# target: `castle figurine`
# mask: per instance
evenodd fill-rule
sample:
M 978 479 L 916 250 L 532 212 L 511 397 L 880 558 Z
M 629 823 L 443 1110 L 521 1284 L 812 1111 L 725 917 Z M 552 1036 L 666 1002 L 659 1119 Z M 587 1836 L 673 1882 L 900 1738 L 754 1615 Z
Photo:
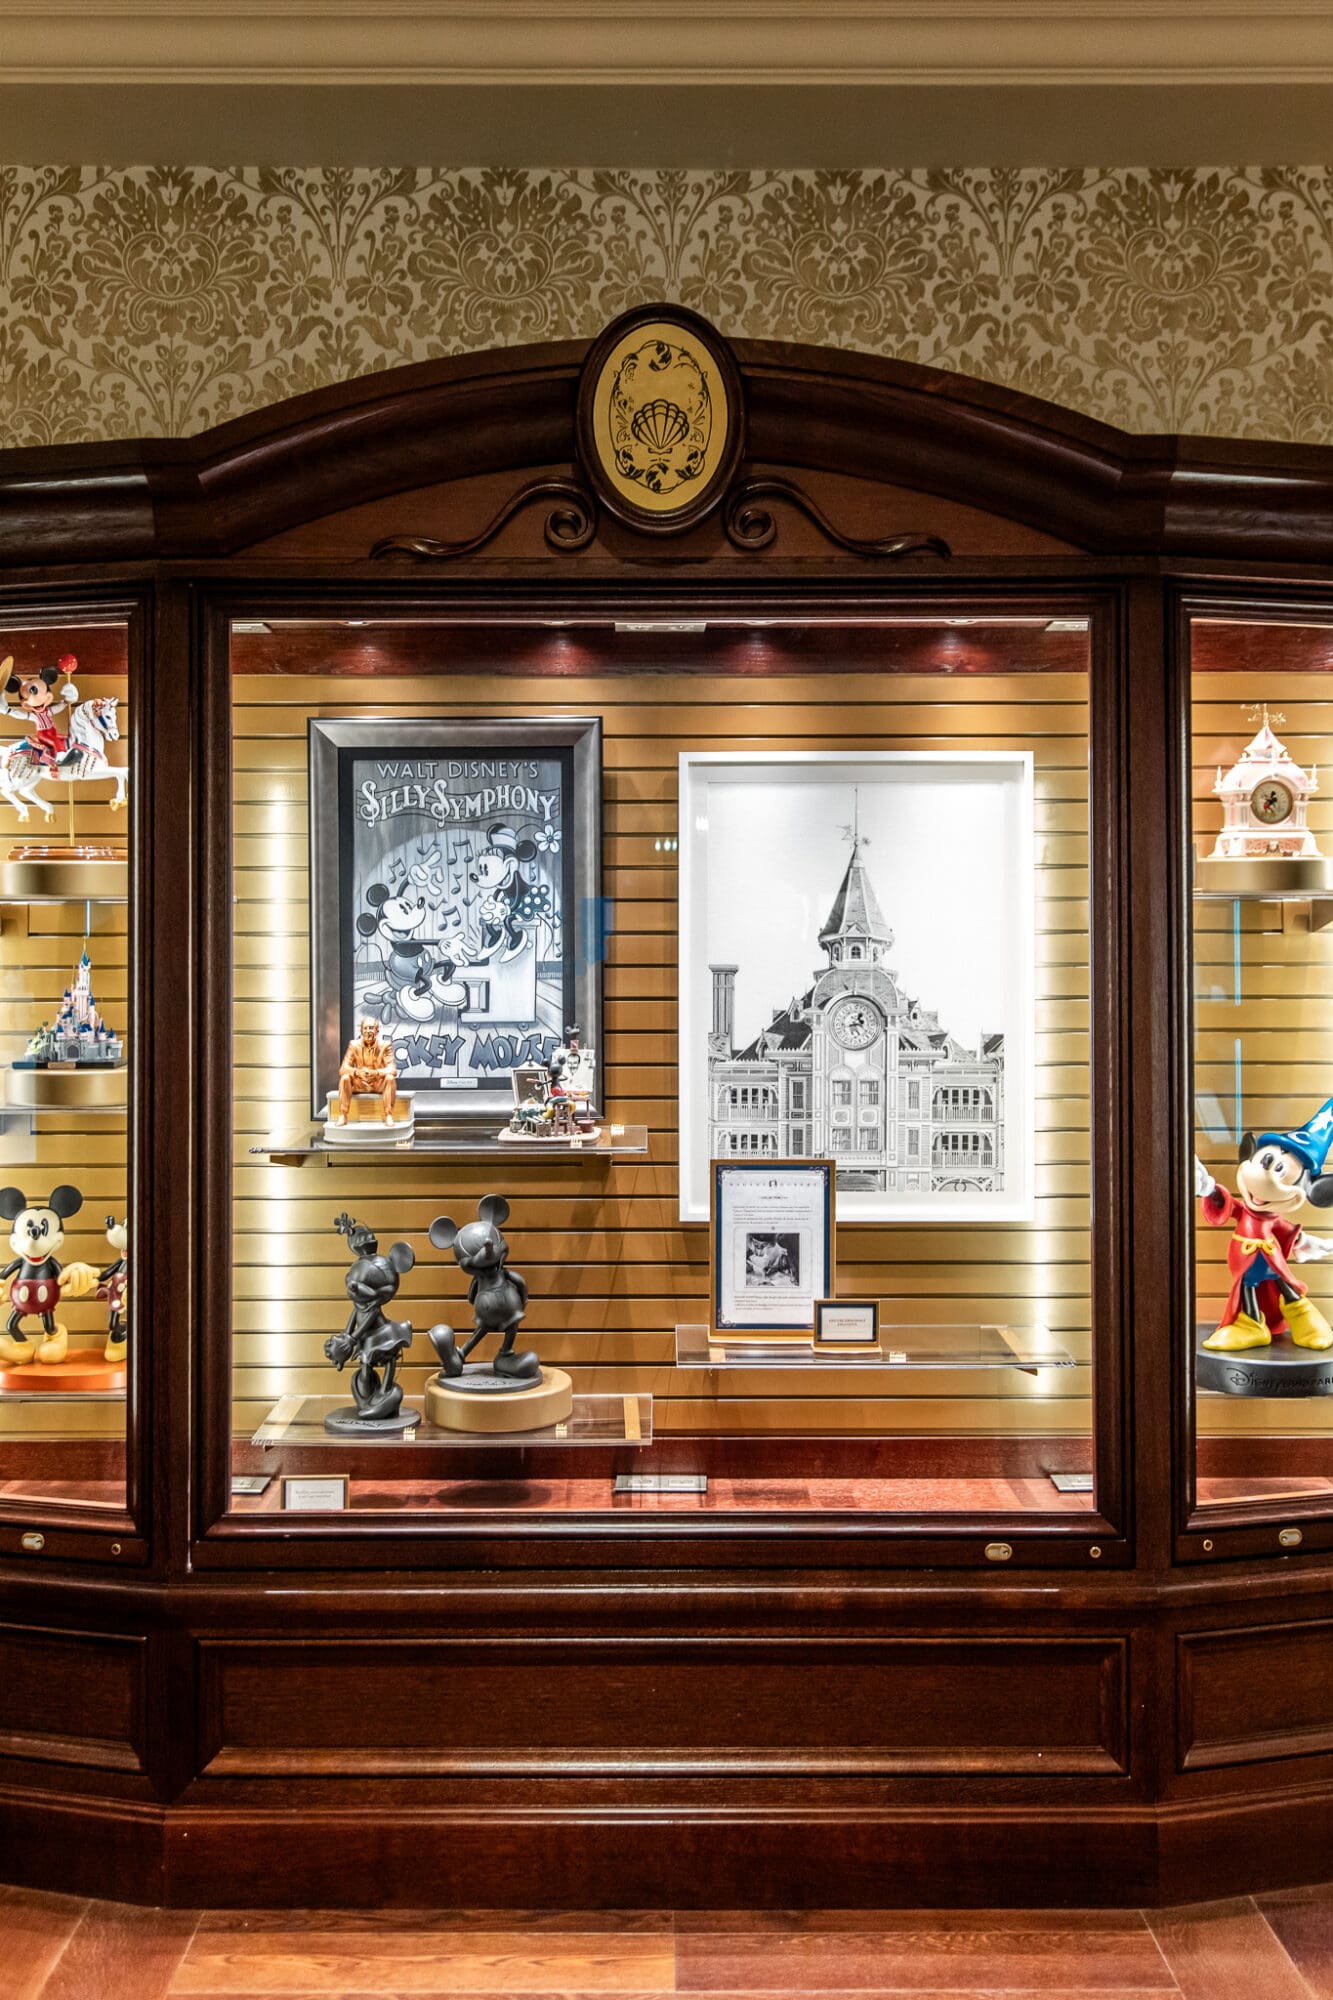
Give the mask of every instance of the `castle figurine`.
M 57 1067 L 83 1069 L 109 1069 L 124 1061 L 124 1041 L 108 1025 L 96 1006 L 91 985 L 91 963 L 86 940 L 72 986 L 66 986 L 54 1024 L 44 1021 L 28 1043 L 24 1054 L 12 1063 L 15 1070 L 43 1070 Z
M 1219 766 L 1213 790 L 1224 806 L 1224 823 L 1209 858 L 1211 862 L 1274 858 L 1308 860 L 1323 859 L 1312 830 L 1306 825 L 1307 802 L 1318 789 L 1317 769 L 1307 772 L 1293 760 L 1271 727 L 1265 705 L 1261 727 L 1231 769 L 1224 774 Z

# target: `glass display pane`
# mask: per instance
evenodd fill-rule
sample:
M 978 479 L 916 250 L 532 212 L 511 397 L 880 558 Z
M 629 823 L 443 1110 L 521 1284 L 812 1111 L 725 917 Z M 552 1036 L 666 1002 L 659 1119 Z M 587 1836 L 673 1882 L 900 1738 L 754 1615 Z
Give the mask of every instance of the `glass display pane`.
M 1088 622 L 1078 617 L 823 625 L 323 622 L 248 619 L 233 626 L 234 1101 L 233 1509 L 279 1511 L 286 1478 L 345 1477 L 352 1512 L 674 1509 L 1085 1516 L 1092 1510 Z
M 1195 1213 L 1197 1500 L 1202 1507 L 1282 1501 L 1297 1511 L 1333 1497 L 1333 1222 L 1329 1148 L 1333 1076 L 1327 1020 L 1333 984 L 1333 808 L 1326 792 L 1333 710 L 1333 622 L 1264 620 L 1196 617 L 1191 628 L 1193 746 Z
M 126 1422 L 131 1313 L 127 1292 L 127 1108 L 133 1044 L 127 969 L 128 798 L 127 626 L 84 616 L 57 623 L 7 623 L 0 633 L 0 1114 L 0 1212 L 5 1248 L 0 1346 L 0 1504 L 12 1519 L 62 1508 L 123 1510 L 126 1504 Z

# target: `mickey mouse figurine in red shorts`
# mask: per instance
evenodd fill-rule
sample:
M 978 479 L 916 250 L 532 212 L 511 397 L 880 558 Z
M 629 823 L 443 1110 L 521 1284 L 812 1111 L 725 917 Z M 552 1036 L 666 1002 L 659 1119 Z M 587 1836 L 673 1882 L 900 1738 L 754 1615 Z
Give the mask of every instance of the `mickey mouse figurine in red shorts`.
M 1333 1207 L 1333 1175 L 1323 1171 L 1333 1138 L 1333 1101 L 1331 1097 L 1303 1127 L 1284 1133 L 1245 1134 L 1240 1142 L 1235 1194 L 1216 1182 L 1200 1161 L 1195 1160 L 1195 1190 L 1209 1225 L 1233 1228 L 1227 1260 L 1232 1285 L 1221 1320 L 1201 1345 L 1213 1351 L 1233 1352 L 1266 1346 L 1285 1328 L 1295 1346 L 1317 1350 L 1333 1348 L 1333 1328 L 1290 1266 L 1333 1256 L 1333 1241 L 1311 1235 L 1293 1218 L 1307 1202 L 1318 1208 Z
M 55 1253 L 64 1245 L 64 1222 L 83 1206 L 82 1193 L 70 1184 L 54 1187 L 47 1202 L 31 1202 L 17 1186 L 0 1189 L 0 1216 L 14 1223 L 9 1240 L 14 1259 L 0 1270 L 0 1281 L 9 1280 L 10 1315 L 4 1332 L 0 1336 L 0 1360 L 13 1366 L 36 1362 L 53 1365 L 66 1360 L 68 1331 L 54 1317 L 63 1298 L 84 1296 L 96 1288 L 98 1273 L 87 1263 L 72 1262 L 62 1267 Z M 44 1337 L 39 1342 L 29 1338 L 22 1328 L 24 1319 L 39 1317 Z

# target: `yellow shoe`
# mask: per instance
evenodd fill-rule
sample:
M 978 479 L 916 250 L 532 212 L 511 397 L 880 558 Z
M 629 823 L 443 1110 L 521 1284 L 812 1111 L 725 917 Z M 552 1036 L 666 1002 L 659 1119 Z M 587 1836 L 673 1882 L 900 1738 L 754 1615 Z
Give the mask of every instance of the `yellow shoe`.
M 0 1335 L 0 1362 L 12 1366 L 26 1365 L 36 1360 L 38 1351 L 38 1344 L 21 1336 L 13 1336 L 6 1333 Z
M 119 1363 L 124 1361 L 127 1351 L 127 1335 L 122 1335 L 119 1339 L 109 1336 L 103 1352 L 103 1359 L 109 1363 Z
M 47 1336 L 41 1343 L 37 1351 L 37 1362 L 49 1365 L 61 1364 L 66 1358 L 68 1345 L 67 1329 L 58 1322 L 53 1333 Z
M 1207 1349 L 1217 1351 L 1239 1351 L 1270 1344 L 1272 1336 L 1265 1324 L 1242 1311 L 1230 1323 L 1218 1327 L 1202 1344 Z
M 1302 1348 L 1323 1350 L 1333 1347 L 1333 1328 L 1315 1303 L 1306 1297 L 1290 1302 L 1284 1302 L 1282 1311 L 1294 1343 Z

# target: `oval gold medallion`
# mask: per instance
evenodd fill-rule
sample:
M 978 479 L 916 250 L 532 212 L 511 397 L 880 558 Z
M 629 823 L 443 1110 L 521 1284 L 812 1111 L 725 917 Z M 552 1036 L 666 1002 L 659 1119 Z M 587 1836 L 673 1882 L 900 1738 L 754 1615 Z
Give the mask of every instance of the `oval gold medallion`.
M 739 374 L 724 342 L 703 319 L 681 308 L 644 307 L 621 317 L 597 340 L 584 365 L 578 408 L 579 451 L 589 478 L 602 503 L 617 517 L 647 532 L 669 532 L 689 527 L 719 503 L 733 474 L 742 449 L 743 405 Z

